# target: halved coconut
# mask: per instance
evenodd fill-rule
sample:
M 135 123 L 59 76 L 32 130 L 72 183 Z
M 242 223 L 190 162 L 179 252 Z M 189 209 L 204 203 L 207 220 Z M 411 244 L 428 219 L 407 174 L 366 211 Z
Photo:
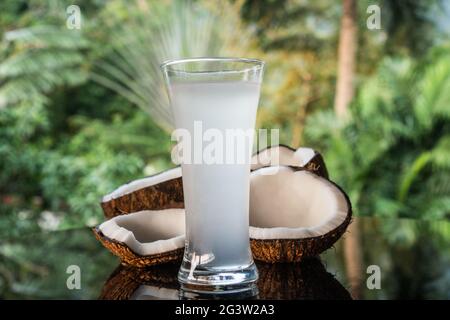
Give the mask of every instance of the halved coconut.
M 178 292 L 179 284 L 177 280 L 177 275 L 179 267 L 177 264 L 169 264 L 162 266 L 154 266 L 146 268 L 137 268 L 120 265 L 110 276 L 104 285 L 101 293 L 99 299 L 107 300 L 148 299 L 178 299 Z
M 328 173 L 323 158 L 320 153 L 319 153 L 313 149 L 305 147 L 298 148 L 297 150 L 285 145 L 277 145 L 261 150 L 253 155 L 251 169 L 254 170 L 267 166 L 276 166 L 280 165 L 289 166 L 302 167 L 319 175 L 328 178 Z
M 333 275 L 326 270 L 319 258 L 306 259 L 300 263 L 290 263 L 270 264 L 261 262 L 257 263 L 259 275 L 258 284 L 259 294 L 259 298 L 264 299 L 287 299 L 291 300 L 295 299 L 342 300 L 351 300 L 351 295 Z
M 334 183 L 309 171 L 299 168 L 284 166 L 278 167 L 264 167 L 252 172 L 250 182 L 250 230 L 251 248 L 255 259 L 271 263 L 278 262 L 297 262 L 307 257 L 316 256 L 333 245 L 345 231 L 351 219 L 351 204 L 346 194 Z
M 131 182 L 120 187 L 109 194 L 104 196 L 101 203 L 106 218 L 111 218 L 120 215 L 143 210 L 159 210 L 171 208 L 184 208 L 184 203 L 181 173 L 181 167 L 177 167 L 158 174 Z
M 164 209 L 166 210 L 152 211 L 146 210 L 115 217 L 101 224 L 93 229 L 97 238 L 104 246 L 121 259 L 122 263 L 138 267 L 142 267 L 181 260 L 184 251 L 185 239 L 184 235 L 185 229 L 185 216 L 184 209 Z

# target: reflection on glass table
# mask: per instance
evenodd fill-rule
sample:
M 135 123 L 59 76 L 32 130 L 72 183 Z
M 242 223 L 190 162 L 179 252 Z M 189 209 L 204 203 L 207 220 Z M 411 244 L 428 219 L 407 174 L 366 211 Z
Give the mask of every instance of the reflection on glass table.
M 258 263 L 260 278 L 258 282 L 258 298 L 267 299 L 450 299 L 450 221 L 422 221 L 403 219 L 356 218 L 348 232 L 329 250 L 316 259 L 312 259 L 299 264 L 268 264 Z M 118 260 L 97 242 L 89 228 L 42 233 L 9 238 L 0 238 L 0 299 L 178 299 L 180 295 L 176 278 L 178 264 L 162 265 L 146 269 L 137 269 L 121 266 Z
M 257 284 L 258 294 L 251 298 L 268 299 L 351 299 L 350 294 L 332 274 L 328 273 L 319 259 L 310 259 L 301 263 L 289 263 L 277 264 L 257 263 L 259 274 L 259 279 Z M 186 297 L 179 289 L 177 278 L 178 265 L 152 267 L 145 269 L 141 269 L 119 266 L 105 284 L 100 297 L 102 299 L 122 299 L 145 300 L 191 298 L 191 294 Z M 228 298 L 222 294 L 220 298 Z M 235 298 L 231 294 L 229 298 Z

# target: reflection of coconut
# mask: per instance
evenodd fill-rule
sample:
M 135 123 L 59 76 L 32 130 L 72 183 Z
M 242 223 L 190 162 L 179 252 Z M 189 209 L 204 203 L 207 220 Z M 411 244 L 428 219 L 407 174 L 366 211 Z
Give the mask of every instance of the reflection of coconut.
M 99 299 L 106 300 L 127 300 L 132 294 L 141 284 L 132 277 L 132 273 L 139 269 L 129 267 L 119 266 L 110 276 L 104 285 L 100 294 Z
M 99 227 L 94 228 L 94 232 L 98 240 L 107 248 L 121 259 L 123 263 L 135 266 L 140 267 L 181 260 L 183 254 L 185 241 L 184 236 L 184 209 L 168 209 L 157 211 L 142 211 L 116 217 L 103 223 Z
M 179 285 L 177 279 L 178 265 L 172 264 L 167 264 L 163 266 L 156 266 L 144 268 L 135 268 L 120 265 L 111 275 L 104 285 L 101 294 L 99 298 L 109 300 L 121 300 L 134 299 L 138 300 L 145 299 L 178 299 L 178 291 Z
M 332 299 L 337 300 L 352 299 L 349 293 L 332 274 L 328 273 L 318 258 L 311 258 L 298 263 L 270 264 L 261 262 L 257 263 L 259 274 L 258 286 L 259 298 L 264 299 Z M 120 265 L 111 275 L 104 285 L 99 299 L 116 300 L 134 299 L 138 300 L 157 299 L 179 299 L 179 285 L 177 280 L 178 264 L 167 264 L 163 266 L 156 266 L 145 268 L 136 268 Z
M 255 259 L 270 262 L 288 262 L 299 261 L 306 257 L 316 256 L 333 245 L 345 231 L 351 219 L 351 205 L 347 196 L 338 186 L 326 179 L 300 168 L 286 167 L 265 167 L 252 172 L 250 190 L 250 228 L 251 248 Z
M 300 263 L 287 263 L 277 264 L 257 263 L 259 274 L 258 286 L 259 290 L 259 297 L 262 299 L 297 299 L 346 300 L 351 299 L 349 292 L 345 289 L 333 275 L 327 272 L 320 260 L 315 258 L 305 260 Z

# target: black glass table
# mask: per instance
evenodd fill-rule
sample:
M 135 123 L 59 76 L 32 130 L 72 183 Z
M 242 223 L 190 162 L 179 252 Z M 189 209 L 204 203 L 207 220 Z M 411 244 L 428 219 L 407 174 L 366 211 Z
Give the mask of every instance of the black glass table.
M 265 299 L 450 299 L 450 221 L 422 221 L 406 219 L 388 219 L 359 217 L 355 219 L 348 232 L 333 247 L 318 257 L 294 264 L 257 264 L 260 276 L 258 283 L 258 295 L 254 298 Z M 143 269 L 121 266 L 119 260 L 98 243 L 89 227 L 27 235 L 15 238 L 0 239 L 0 298 L 7 299 L 180 299 L 179 287 L 176 278 L 179 265 L 169 264 Z

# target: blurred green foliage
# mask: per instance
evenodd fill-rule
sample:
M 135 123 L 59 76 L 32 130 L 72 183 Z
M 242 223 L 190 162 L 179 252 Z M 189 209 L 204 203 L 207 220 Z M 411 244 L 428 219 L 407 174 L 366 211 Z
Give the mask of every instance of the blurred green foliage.
M 258 116 L 258 126 L 266 128 L 281 128 L 281 142 L 295 146 L 308 145 L 323 152 L 333 180 L 342 185 L 352 198 L 356 215 L 402 216 L 432 219 L 448 218 L 450 210 L 450 136 L 449 129 L 450 75 L 448 31 L 436 16 L 446 13 L 439 1 L 404 1 L 399 4 L 388 1 L 358 1 L 359 26 L 358 43 L 357 94 L 351 106 L 351 117 L 345 124 L 337 121 L 332 111 L 336 73 L 336 49 L 339 32 L 340 3 L 328 0 L 309 2 L 297 0 L 171 1 L 135 1 L 113 0 L 78 1 L 82 14 L 82 30 L 69 30 L 66 26 L 66 9 L 71 1 L 19 1 L 5 0 L 0 5 L 0 233 L 4 237 L 47 229 L 58 229 L 98 223 L 103 218 L 98 204 L 101 197 L 127 181 L 170 167 L 170 136 L 167 129 L 167 107 L 158 69 L 159 60 L 190 55 L 244 55 L 265 59 L 268 64 Z M 365 27 L 366 7 L 373 3 L 381 5 L 383 30 L 370 31 Z
M 104 49 L 91 38 L 95 25 L 87 26 L 86 32 L 73 31 L 65 28 L 65 6 L 61 3 L 52 3 L 61 10 L 53 8 L 51 2 L 34 1 L 23 6 L 16 6 L 11 2 L 6 2 L 6 7 L 12 11 L 1 10 L 2 15 L 30 16 L 24 27 L 7 31 L 3 35 L 0 70 L 1 83 L 0 88 L 0 206 L 1 218 L 0 235 L 11 235 L 51 228 L 67 228 L 88 224 L 93 225 L 102 220 L 99 205 L 100 197 L 125 182 L 167 167 L 170 156 L 170 142 L 167 138 L 167 134 L 154 124 L 149 116 L 124 99 L 105 88 L 93 83 L 89 76 L 91 66 L 105 54 Z M 51 211 L 52 219 L 58 223 L 48 225 L 41 213 L 46 211 Z M 44 20 L 37 19 L 43 10 L 48 10 Z M 1 27 L 6 29 L 10 24 Z
M 339 123 L 329 111 L 315 113 L 309 118 L 306 132 L 312 144 L 326 150 L 325 156 L 333 179 L 340 182 L 350 194 L 353 204 L 357 209 L 359 214 L 370 215 L 374 214 L 388 217 L 401 216 L 430 219 L 441 219 L 450 217 L 450 107 L 450 49 L 442 47 L 432 51 L 423 60 L 415 61 L 409 58 L 385 58 L 374 75 L 370 75 L 361 86 L 351 108 L 353 116 L 347 123 Z
M 0 249 L 0 298 L 5 299 L 94 299 L 98 298 L 103 284 L 106 280 L 114 267 L 118 264 L 117 258 L 112 255 L 97 242 L 88 228 L 81 229 L 39 233 L 34 235 L 30 235 L 2 242 Z M 69 290 L 66 284 L 71 273 L 66 272 L 69 266 L 78 266 L 80 270 L 80 290 Z

